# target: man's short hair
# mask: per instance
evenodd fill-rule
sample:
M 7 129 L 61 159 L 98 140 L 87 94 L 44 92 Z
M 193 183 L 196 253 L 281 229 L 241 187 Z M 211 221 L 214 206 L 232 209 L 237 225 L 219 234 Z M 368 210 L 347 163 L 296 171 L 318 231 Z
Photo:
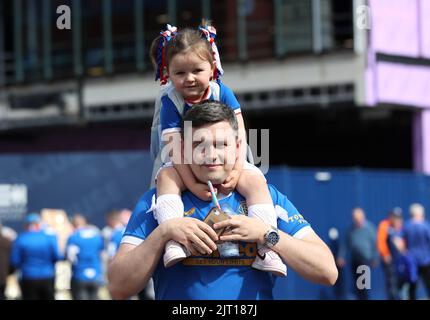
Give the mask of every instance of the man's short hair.
M 184 121 L 192 121 L 192 128 L 199 128 L 207 125 L 225 121 L 229 122 L 234 131 L 238 132 L 238 124 L 236 116 L 233 109 L 222 103 L 218 101 L 205 100 L 196 104 L 191 108 L 187 112 L 183 118 L 182 123 L 182 132 L 184 132 Z

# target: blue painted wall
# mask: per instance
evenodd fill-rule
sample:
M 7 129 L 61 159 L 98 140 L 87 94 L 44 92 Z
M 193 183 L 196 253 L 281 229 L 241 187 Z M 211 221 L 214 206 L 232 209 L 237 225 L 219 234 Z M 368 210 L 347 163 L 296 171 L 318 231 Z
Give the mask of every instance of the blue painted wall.
M 87 216 L 90 222 L 100 227 L 105 226 L 105 214 L 112 209 L 128 208 L 132 209 L 141 195 L 149 186 L 151 166 L 149 152 L 106 152 L 92 153 L 86 152 L 84 153 L 72 153 L 17 155 L 0 155 L 0 184 L 26 184 L 28 189 L 28 211 L 39 211 L 44 208 L 63 208 L 70 216 L 79 211 Z M 4 223 L 19 230 L 22 226 L 21 221 L 4 221 Z

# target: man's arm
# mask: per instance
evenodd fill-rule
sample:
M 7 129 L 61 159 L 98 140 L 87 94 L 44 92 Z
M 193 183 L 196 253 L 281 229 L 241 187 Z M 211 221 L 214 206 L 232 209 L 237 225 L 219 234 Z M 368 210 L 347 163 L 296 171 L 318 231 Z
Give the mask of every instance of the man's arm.
M 330 250 L 327 246 L 313 230 L 311 232 L 301 239 L 297 239 L 281 231 L 280 232 L 280 241 L 272 249 L 278 253 L 286 263 L 305 279 L 316 283 L 328 285 L 335 285 L 338 276 L 338 273 L 333 256 Z
M 108 269 L 108 288 L 113 299 L 126 299 L 140 292 L 145 286 L 153 273 L 163 251 L 167 239 L 161 227 L 157 227 L 148 237 L 147 239 L 137 246 L 126 243 L 121 244 L 117 253 L 110 263 Z
M 295 238 L 280 230 L 280 240 L 272 249 L 278 253 L 287 264 L 303 277 L 308 280 L 316 283 L 328 285 L 334 285 L 338 277 L 338 273 L 332 253 L 325 243 L 321 240 L 315 232 L 311 231 L 300 239 Z M 231 231 L 220 237 L 220 241 L 236 241 L 257 242 L 264 245 L 264 235 L 271 227 L 260 220 L 242 215 L 236 215 L 229 219 L 214 225 L 215 229 L 227 227 L 232 227 Z
M 142 243 L 137 246 L 130 244 L 122 243 L 117 253 L 109 265 L 108 269 L 109 291 L 114 299 L 126 299 L 136 294 L 142 290 L 152 275 L 164 250 L 165 245 L 167 241 L 172 239 L 184 245 L 189 252 L 193 255 L 210 254 L 217 249 L 215 242 L 218 238 L 213 229 L 203 222 L 194 218 L 175 218 L 167 221 L 156 227 Z

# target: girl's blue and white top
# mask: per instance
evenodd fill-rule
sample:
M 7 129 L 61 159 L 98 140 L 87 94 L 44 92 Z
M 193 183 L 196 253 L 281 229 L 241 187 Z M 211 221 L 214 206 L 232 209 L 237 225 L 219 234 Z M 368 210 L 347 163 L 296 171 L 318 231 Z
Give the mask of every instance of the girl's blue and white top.
M 169 83 L 161 88 L 160 93 L 156 100 L 155 105 L 153 121 L 151 129 L 151 139 L 150 152 L 152 160 L 154 161 L 152 182 L 154 182 L 155 175 L 162 164 L 160 155 L 163 145 L 162 136 L 168 133 L 181 131 L 182 117 L 192 106 L 186 102 L 181 94 L 177 92 L 172 83 Z M 230 88 L 226 86 L 219 80 L 209 82 L 209 89 L 207 96 L 207 100 L 219 101 L 232 108 L 236 114 L 241 113 L 240 105 L 233 92 Z

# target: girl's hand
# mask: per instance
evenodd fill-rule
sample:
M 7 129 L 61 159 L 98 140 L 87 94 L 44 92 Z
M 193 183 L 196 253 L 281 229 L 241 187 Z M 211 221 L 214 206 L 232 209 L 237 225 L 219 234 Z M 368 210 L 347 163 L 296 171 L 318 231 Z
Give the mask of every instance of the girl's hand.
M 265 244 L 264 236 L 266 232 L 270 229 L 270 226 L 266 224 L 262 221 L 256 218 L 252 218 L 244 215 L 233 215 L 231 218 L 215 224 L 213 226 L 215 230 L 225 228 L 227 228 L 225 232 L 220 236 L 220 241 L 235 241 L 256 242 L 261 244 Z
M 224 182 L 224 183 L 219 186 L 220 191 L 224 194 L 228 194 L 233 191 L 234 191 L 239 180 L 240 174 L 238 170 L 233 169 L 227 178 Z
M 204 201 L 210 201 L 211 199 L 211 194 L 209 188 L 206 184 L 200 183 L 195 183 L 190 189 L 191 192 L 200 199 Z

